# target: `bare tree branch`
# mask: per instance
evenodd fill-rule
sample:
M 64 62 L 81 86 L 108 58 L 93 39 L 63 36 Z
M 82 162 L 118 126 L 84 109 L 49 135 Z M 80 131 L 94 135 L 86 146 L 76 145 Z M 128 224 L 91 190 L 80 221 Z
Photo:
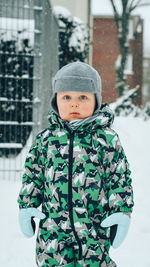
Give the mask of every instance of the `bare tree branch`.
M 138 5 L 139 7 L 139 5 L 141 1 L 141 0 L 136 1 L 136 2 L 135 4 L 135 0 L 132 0 L 130 6 L 129 5 L 129 10 L 130 14 Z
M 114 16 L 117 28 L 118 30 L 119 28 L 119 14 L 114 3 L 114 0 L 110 0 L 111 3 L 114 11 Z
M 135 1 L 136 0 L 131 0 L 131 3 L 128 5 L 133 6 Z
M 110 0 L 111 3 L 115 14 L 119 16 L 119 14 L 114 3 L 114 0 Z
M 148 2 L 149 1 L 143 2 L 141 1 L 143 0 L 139 0 L 135 3 L 134 4 L 135 0 L 132 0 L 129 8 L 129 12 L 131 13 L 135 8 L 140 7 L 146 6 L 150 6 L 150 1 Z

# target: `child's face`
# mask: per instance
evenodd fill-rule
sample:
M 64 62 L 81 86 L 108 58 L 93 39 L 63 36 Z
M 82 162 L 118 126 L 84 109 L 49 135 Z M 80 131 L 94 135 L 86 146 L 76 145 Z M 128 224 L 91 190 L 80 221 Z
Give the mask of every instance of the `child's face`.
M 69 121 L 69 122 L 73 120 L 82 119 L 92 116 L 95 108 L 95 103 L 96 103 L 95 99 L 95 95 L 93 93 L 83 92 L 78 92 L 66 91 L 64 92 L 58 92 L 57 95 L 57 105 L 60 117 L 64 120 Z

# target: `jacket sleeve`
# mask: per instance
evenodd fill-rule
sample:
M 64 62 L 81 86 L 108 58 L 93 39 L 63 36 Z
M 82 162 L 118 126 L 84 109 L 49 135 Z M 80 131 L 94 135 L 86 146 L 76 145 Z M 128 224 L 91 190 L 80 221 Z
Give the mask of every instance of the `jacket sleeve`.
M 132 181 L 130 176 L 131 172 L 129 168 L 129 164 L 122 146 L 121 145 L 119 138 L 117 134 L 115 134 L 115 136 L 111 139 L 109 147 L 104 160 L 105 160 L 105 167 L 106 165 L 105 174 L 105 178 L 106 183 L 105 183 L 107 191 L 108 206 L 109 210 L 109 215 L 116 212 L 123 212 L 130 213 L 132 212 L 132 208 L 134 204 L 133 201 L 133 196 Z
M 44 187 L 44 180 L 43 163 L 43 159 L 41 156 L 40 149 L 42 148 L 38 144 L 37 140 L 35 140 L 31 147 L 25 162 L 25 170 L 22 179 L 22 186 L 19 195 L 18 200 L 19 208 L 38 207 L 42 203 Z

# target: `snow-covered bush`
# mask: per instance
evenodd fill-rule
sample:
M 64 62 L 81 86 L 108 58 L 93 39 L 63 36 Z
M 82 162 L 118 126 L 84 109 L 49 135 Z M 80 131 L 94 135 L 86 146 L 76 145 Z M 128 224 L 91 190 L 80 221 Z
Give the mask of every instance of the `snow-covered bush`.
M 72 14 L 65 8 L 60 6 L 56 6 L 53 8 L 53 12 L 57 19 L 59 24 L 59 66 L 60 68 L 65 65 L 71 62 L 77 61 L 81 61 L 84 62 L 87 57 L 89 49 L 89 37 L 87 29 L 85 25 L 79 18 L 72 16 Z
M 117 99 L 117 101 L 109 105 L 114 112 L 116 116 L 128 116 L 130 115 L 134 117 L 142 117 L 145 119 L 149 119 L 150 117 L 150 104 L 148 108 L 146 109 L 142 109 L 139 107 L 133 104 L 132 100 L 136 95 L 138 88 L 139 87 L 125 91 L 124 95 Z
M 144 109 L 145 114 L 149 117 L 150 117 L 150 102 L 147 102 Z

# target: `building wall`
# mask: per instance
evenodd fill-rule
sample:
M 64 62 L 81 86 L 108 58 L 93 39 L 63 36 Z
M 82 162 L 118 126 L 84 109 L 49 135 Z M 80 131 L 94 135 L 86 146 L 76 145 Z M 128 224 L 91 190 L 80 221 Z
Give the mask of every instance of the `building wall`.
M 114 63 L 116 60 L 119 53 L 119 45 L 116 37 L 117 35 L 116 27 L 115 23 L 113 19 L 97 18 L 95 16 L 93 23 L 93 59 L 92 64 L 94 68 L 98 71 L 101 77 L 102 81 L 102 96 L 103 102 L 107 102 L 109 103 L 115 101 L 117 94 L 116 89 L 114 88 L 116 80 L 116 76 Z
M 115 87 L 117 77 L 115 67 L 116 61 L 120 52 L 119 44 L 118 39 L 118 35 L 116 26 L 113 16 L 109 17 L 95 16 L 93 20 L 93 48 L 92 65 L 96 68 L 100 75 L 102 79 L 102 87 L 103 85 L 102 94 L 103 102 L 107 102 L 110 103 L 115 101 L 117 97 L 117 90 Z M 142 38 L 143 38 L 142 31 L 135 35 L 134 35 L 130 42 L 131 47 L 129 53 L 133 59 L 132 66 L 132 71 L 128 70 L 127 75 L 127 84 L 129 85 L 129 89 L 134 87 L 138 84 L 140 87 L 138 94 L 135 100 L 137 104 L 141 104 L 142 100 L 141 92 L 142 84 L 142 68 L 143 46 L 142 48 L 143 43 Z

